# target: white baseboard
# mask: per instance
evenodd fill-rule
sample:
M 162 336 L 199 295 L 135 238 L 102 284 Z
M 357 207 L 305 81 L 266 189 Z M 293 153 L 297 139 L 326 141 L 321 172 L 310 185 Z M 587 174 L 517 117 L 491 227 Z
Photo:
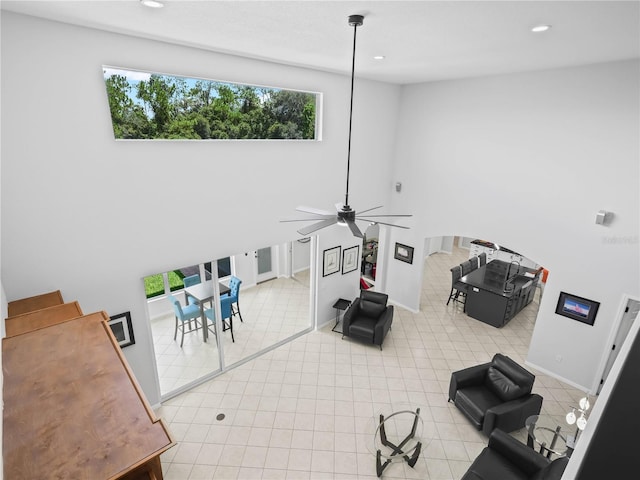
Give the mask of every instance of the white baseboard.
M 316 330 L 319 330 L 330 324 L 335 323 L 335 317 L 330 319 L 329 319 L 317 325 Z M 339 318 L 340 318 L 343 316 L 341 315 Z
M 389 300 L 389 303 L 393 304 L 392 305 L 400 307 L 415 314 L 420 313 L 420 310 L 415 310 L 417 309 L 410 308 L 402 304 L 392 300 Z
M 591 392 L 589 388 L 578 384 L 559 375 L 535 364 L 526 360 L 525 359 L 525 364 L 530 367 L 540 372 L 575 388 L 591 395 L 595 395 L 595 392 Z

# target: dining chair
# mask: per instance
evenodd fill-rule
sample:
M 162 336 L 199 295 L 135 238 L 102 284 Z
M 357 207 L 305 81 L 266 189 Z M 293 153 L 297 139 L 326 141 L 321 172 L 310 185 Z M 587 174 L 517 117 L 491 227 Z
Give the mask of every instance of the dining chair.
M 459 281 L 463 275 L 462 274 L 462 268 L 460 264 L 451 268 L 450 270 L 452 274 L 452 282 L 451 289 L 448 300 L 446 305 L 449 305 L 450 301 L 454 299 L 454 302 L 462 303 L 466 308 L 466 298 L 468 289 L 468 285 Z M 460 295 L 462 295 L 463 299 L 461 302 Z
M 462 271 L 461 275 L 464 276 L 473 271 L 473 267 L 472 260 L 470 259 L 460 264 Z M 477 258 L 476 260 L 476 266 L 477 264 Z
M 201 318 L 201 322 L 202 324 L 201 312 L 199 306 L 195 304 L 189 304 L 183 307 L 182 307 L 180 303 L 171 293 L 166 296 L 171 303 L 175 314 L 175 321 L 174 340 L 176 340 L 178 328 L 182 333 L 180 347 L 184 346 L 183 345 L 185 330 L 188 327 L 187 333 L 196 332 L 201 328 L 198 325 L 198 318 Z M 192 325 L 192 320 L 196 324 Z
M 479 262 L 479 266 L 481 267 L 487 264 L 487 256 L 486 252 L 484 252 L 479 255 L 478 256 Z
M 229 296 L 231 299 L 231 311 L 233 316 L 238 315 L 242 323 L 243 319 L 240 311 L 239 302 L 239 292 L 242 281 L 238 278 L 232 275 L 229 284 L 230 292 L 224 296 Z M 235 308 L 233 307 L 235 303 Z
M 201 282 L 201 278 L 199 274 L 196 274 L 185 277 L 184 277 L 183 281 L 185 289 L 186 288 L 195 285 L 200 284 Z M 197 302 L 192 297 L 188 296 L 185 291 L 185 302 L 188 304 L 194 304 Z
M 220 302 L 222 321 L 222 326 L 223 331 L 230 330 L 232 339 L 232 342 L 235 342 L 233 331 L 232 307 L 231 306 L 232 302 L 232 298 L 227 295 L 220 297 Z M 213 333 L 217 335 L 215 328 L 215 312 L 213 308 L 207 309 L 204 312 L 206 319 L 211 320 L 214 327 L 214 331 Z M 207 329 L 208 327 L 208 320 L 207 322 Z
M 469 262 L 471 267 L 471 271 L 473 271 L 479 268 L 479 257 L 477 256 L 473 256 L 467 261 Z

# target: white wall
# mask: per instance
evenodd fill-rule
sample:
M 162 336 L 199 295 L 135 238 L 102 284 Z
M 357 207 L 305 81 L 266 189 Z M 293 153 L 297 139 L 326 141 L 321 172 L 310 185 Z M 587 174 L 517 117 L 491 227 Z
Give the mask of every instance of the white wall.
M 360 238 L 354 237 L 347 227 L 335 227 L 324 230 L 322 234 L 317 237 L 318 244 L 317 257 L 317 291 L 316 308 L 316 328 L 334 320 L 337 312 L 333 307 L 334 303 L 340 298 L 351 300 L 359 296 L 360 268 L 342 275 L 342 255 L 345 249 L 360 245 L 360 252 L 362 242 Z M 340 245 L 340 271 L 323 277 L 323 255 L 325 250 L 333 248 Z
M 142 276 L 297 238 L 294 224 L 278 224 L 279 219 L 294 217 L 293 207 L 301 203 L 327 209 L 343 198 L 348 112 L 349 77 L 244 59 L 2 13 L 2 280 L 9 301 L 59 288 L 67 300 L 78 300 L 85 311 L 132 312 L 137 344 L 124 350 L 152 404 L 159 399 L 147 329 Z M 350 201 L 357 210 L 383 203 L 392 211 L 414 213 L 411 232 L 390 231 L 385 259 L 388 276 L 384 282 L 391 299 L 414 310 L 419 304 L 419 291 L 404 287 L 408 281 L 417 288 L 421 281 L 421 261 L 410 266 L 392 259 L 394 241 L 416 246 L 416 258 L 423 257 L 424 237 L 455 234 L 491 239 L 543 264 L 550 272 L 531 347 L 528 362 L 586 389 L 593 389 L 621 293 L 638 296 L 638 104 L 638 61 L 629 61 L 585 67 L 399 87 L 364 81 L 356 81 Z M 114 142 L 101 70 L 102 63 L 184 75 L 318 91 L 324 94 L 323 142 Z M 602 302 L 595 325 L 590 327 L 553 314 L 559 291 L 566 291 Z M 617 215 L 611 227 L 595 226 L 595 213 L 604 208 Z M 318 309 L 325 313 L 342 286 L 318 295 Z M 404 183 L 401 194 L 393 190 L 396 180 Z M 192 235 L 179 233 L 192 227 Z
M 381 241 L 384 246 L 384 267 L 382 271 L 384 275 L 383 284 L 384 292 L 388 293 L 391 302 L 415 313 L 420 310 L 421 287 L 424 267 L 425 249 L 424 239 L 419 239 L 417 229 L 405 230 L 384 227 L 381 231 Z M 414 248 L 414 255 L 412 264 L 394 258 L 396 242 Z M 379 251 L 378 259 L 380 263 L 382 255 Z M 382 242 L 383 233 L 385 242 Z
M 424 258 L 426 258 L 430 255 L 439 252 L 452 254 L 453 250 L 454 238 L 453 236 L 439 236 L 437 237 L 429 237 L 425 239 L 425 247 Z
M 513 249 L 543 265 L 550 271 L 529 351 L 528 363 L 586 390 L 593 390 L 599 380 L 601 359 L 607 354 L 607 342 L 622 294 L 639 294 L 639 131 L 640 80 L 638 60 L 567 69 L 407 86 L 402 93 L 401 114 L 398 128 L 394 178 L 403 183 L 402 194 L 392 196 L 394 210 L 414 210 L 415 229 L 411 233 L 417 247 L 425 237 L 453 234 L 490 239 Z M 602 302 L 594 327 L 554 314 L 560 290 Z M 615 220 L 608 228 L 595 224 L 595 215 L 601 208 L 615 213 Z M 408 271 L 419 281 L 422 265 L 416 265 Z
M 293 260 L 292 271 L 294 274 L 301 271 L 308 269 L 310 266 L 310 250 L 311 242 L 302 243 L 295 240 L 292 244 L 293 256 Z
M 346 165 L 350 77 L 268 63 L 67 25 L 2 12 L 2 42 L 2 279 L 9 301 L 60 288 L 65 300 L 78 300 L 85 312 L 106 310 L 110 315 L 131 310 L 137 343 L 123 350 L 151 404 L 159 402 L 159 389 L 155 377 L 142 278 L 147 275 L 284 242 L 297 238 L 297 224 L 278 221 L 295 217 L 294 207 L 303 204 L 331 210 L 334 203 L 343 200 Z M 268 141 L 114 141 L 102 72 L 103 64 L 181 75 L 323 92 L 323 141 Z M 354 106 L 351 182 L 351 202 L 354 207 L 385 203 L 391 189 L 389 178 L 400 87 L 357 79 Z

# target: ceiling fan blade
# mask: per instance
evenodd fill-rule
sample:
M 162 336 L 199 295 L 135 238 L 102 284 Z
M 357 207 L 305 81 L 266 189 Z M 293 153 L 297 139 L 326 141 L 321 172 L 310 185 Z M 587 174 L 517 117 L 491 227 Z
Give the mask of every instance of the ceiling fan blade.
M 302 235 L 307 235 L 311 233 L 334 224 L 337 223 L 338 220 L 336 216 L 333 216 L 333 218 L 323 220 L 306 227 L 299 229 L 298 232 Z
M 317 221 L 320 219 L 317 217 L 315 218 L 295 219 L 280 220 L 280 223 L 294 222 L 313 221 Z M 332 218 L 336 215 L 334 214 L 330 215 L 332 216 L 325 216 L 328 220 L 328 218 Z
M 303 206 L 298 206 L 295 210 L 306 213 L 308 213 L 316 215 L 328 216 L 332 216 L 335 214 L 332 212 L 311 207 Z
M 377 209 L 384 207 L 381 205 L 382 206 L 378 206 L 371 208 L 358 212 L 358 214 L 360 214 L 371 211 Z
M 380 224 L 398 228 L 409 229 L 409 227 L 383 222 L 377 221 L 377 220 L 359 217 L 356 217 L 357 220 L 367 221 Z
M 378 215 L 366 215 L 369 217 L 412 217 L 412 214 L 380 214 Z M 358 212 L 358 214 L 364 213 L 362 212 Z
M 347 224 L 351 231 L 353 235 L 360 238 L 364 238 L 364 236 L 356 224 L 352 221 L 347 221 Z

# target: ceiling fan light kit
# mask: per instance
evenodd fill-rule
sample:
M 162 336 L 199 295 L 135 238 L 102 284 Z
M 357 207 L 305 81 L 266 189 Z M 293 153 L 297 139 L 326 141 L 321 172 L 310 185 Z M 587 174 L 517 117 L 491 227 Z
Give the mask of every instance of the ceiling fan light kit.
M 362 214 L 383 207 L 381 206 L 374 207 L 367 210 L 361 211 L 359 215 L 349 206 L 349 183 L 352 129 L 354 83 L 355 79 L 355 63 L 357 28 L 363 25 L 364 19 L 364 15 L 349 15 L 348 22 L 354 29 L 351 80 L 351 86 L 348 141 L 346 183 L 345 199 L 344 204 L 336 204 L 337 213 L 334 213 L 310 207 L 299 206 L 295 210 L 316 216 L 314 218 L 310 218 L 290 220 L 283 220 L 283 222 L 312 221 L 316 221 L 316 223 L 302 228 L 298 230 L 299 234 L 306 236 L 313 232 L 336 224 L 349 227 L 353 235 L 360 238 L 365 237 L 355 222 L 358 220 L 386 225 L 399 228 L 407 229 L 409 227 L 383 222 L 376 219 L 380 217 L 409 217 L 412 215 L 367 215 L 365 219 Z

